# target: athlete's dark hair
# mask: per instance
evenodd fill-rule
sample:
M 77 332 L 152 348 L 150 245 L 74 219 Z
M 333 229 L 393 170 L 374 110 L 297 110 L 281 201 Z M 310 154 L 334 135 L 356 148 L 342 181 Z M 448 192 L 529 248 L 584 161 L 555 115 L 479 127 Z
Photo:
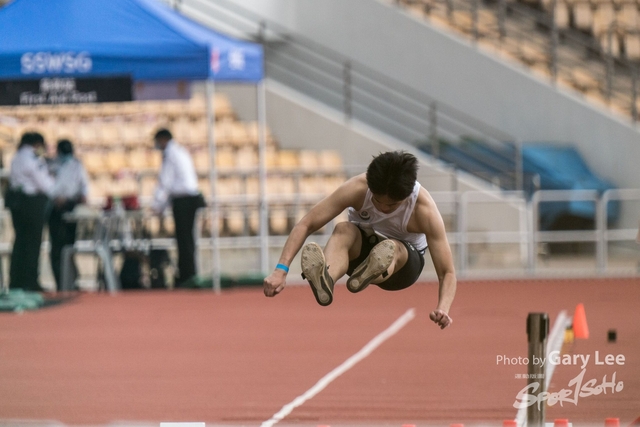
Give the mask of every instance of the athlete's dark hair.
M 162 139 L 171 140 L 173 137 L 171 133 L 168 129 L 162 128 L 155 133 L 154 139 Z
M 394 151 L 380 154 L 373 159 L 368 167 L 366 175 L 367 183 L 370 190 L 373 194 L 387 196 L 392 199 L 398 201 L 406 199 L 412 192 L 417 178 L 418 162 L 415 156 L 409 153 L 402 151 Z
M 45 143 L 43 136 L 37 132 L 27 132 L 22 135 L 20 143 L 18 148 L 21 148 L 26 145 L 33 146 Z

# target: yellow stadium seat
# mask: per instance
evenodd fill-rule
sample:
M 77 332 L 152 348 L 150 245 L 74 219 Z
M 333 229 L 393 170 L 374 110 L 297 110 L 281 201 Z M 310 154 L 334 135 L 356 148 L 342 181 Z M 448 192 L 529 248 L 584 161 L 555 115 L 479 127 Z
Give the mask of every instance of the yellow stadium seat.
M 299 160 L 299 156 L 297 151 L 291 150 L 281 150 L 277 152 L 278 154 L 277 163 L 280 170 L 292 171 L 297 169 L 300 167 Z
M 192 157 L 196 171 L 201 174 L 208 173 L 210 165 L 209 160 L 209 153 L 205 150 L 198 150 L 193 153 Z
M 140 194 L 142 197 L 146 197 L 150 198 L 154 196 L 155 189 L 157 186 L 157 177 L 150 175 L 146 175 L 140 178 Z
M 617 22 L 622 28 L 625 32 L 636 32 L 640 31 L 640 13 L 636 4 L 632 3 L 623 3 L 620 9 L 617 13 Z
M 148 153 L 148 163 L 150 168 L 154 170 L 158 170 L 161 168 L 162 162 L 162 155 L 159 151 L 154 149 L 149 152 Z
M 95 150 L 93 151 L 86 152 L 82 155 L 81 160 L 85 168 L 89 174 L 94 175 L 100 174 L 106 172 L 106 166 L 104 160 L 104 153 Z
M 121 124 L 121 136 L 123 144 L 129 146 L 133 146 L 141 142 L 141 138 L 140 127 L 138 123 L 130 121 L 126 121 Z
M 129 151 L 129 152 L 126 158 L 127 163 L 126 164 L 127 167 L 133 170 L 139 171 L 143 171 L 149 168 L 148 157 L 148 150 L 141 148 L 137 148 Z
M 103 145 L 120 145 L 122 140 L 120 134 L 119 123 L 115 122 L 104 122 L 99 128 L 100 139 Z
M 113 173 L 117 173 L 127 168 L 127 156 L 124 150 L 119 150 L 113 149 L 106 152 L 105 159 L 105 165 L 108 172 Z
M 78 126 L 77 130 L 77 134 L 78 142 L 83 145 L 92 146 L 97 145 L 99 141 L 99 137 L 97 131 L 97 125 L 93 122 L 81 122 Z
M 579 29 L 587 31 L 591 30 L 592 25 L 593 21 L 593 15 L 591 6 L 590 2 L 582 1 L 573 5 L 573 9 L 574 25 Z
M 289 227 L 288 223 L 289 221 L 289 217 L 287 209 L 283 207 L 277 207 L 271 209 L 269 213 L 269 226 L 271 234 L 282 235 L 287 234 Z
M 307 172 L 316 172 L 319 165 L 318 152 L 313 150 L 301 150 L 298 155 L 299 161 L 299 165 L 302 171 Z
M 258 154 L 256 149 L 252 147 L 248 146 L 239 149 L 236 153 L 236 167 L 240 170 L 247 170 L 254 169 L 258 167 Z
M 232 144 L 232 132 L 233 122 L 224 120 L 215 123 L 214 132 L 214 137 L 216 146 L 223 146 Z
M 555 6 L 555 12 L 554 17 L 555 23 L 558 29 L 562 30 L 568 28 L 570 23 L 570 10 L 568 5 L 564 2 L 557 2 Z
M 228 98 L 226 95 L 218 93 L 214 97 L 214 106 L 215 116 L 216 120 L 233 119 L 235 115 L 234 111 Z
M 216 165 L 219 169 L 226 170 L 232 170 L 235 166 L 236 161 L 235 158 L 235 152 L 230 149 L 218 149 L 216 152 Z
M 234 146 L 239 147 L 250 143 L 250 139 L 246 129 L 244 123 L 240 122 L 232 122 L 231 129 L 230 128 L 231 133 L 230 138 L 231 136 L 231 142 Z
M 627 59 L 632 61 L 636 61 L 640 60 L 640 34 L 636 33 L 634 34 L 627 33 L 624 38 L 625 54 Z
M 336 150 L 322 150 L 319 154 L 319 166 L 322 170 L 330 172 L 336 172 L 341 171 L 342 167 L 342 159 L 340 153 Z
M 610 27 L 616 20 L 616 14 L 612 3 L 603 3 L 599 4 L 593 15 L 593 34 L 599 37 L 609 31 Z

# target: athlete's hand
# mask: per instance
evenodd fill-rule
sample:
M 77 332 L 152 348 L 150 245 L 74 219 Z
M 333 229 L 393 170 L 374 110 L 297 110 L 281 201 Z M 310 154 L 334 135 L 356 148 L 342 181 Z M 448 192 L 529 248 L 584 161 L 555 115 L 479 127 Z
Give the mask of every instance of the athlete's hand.
M 284 289 L 286 282 L 286 277 L 287 273 L 284 271 L 279 269 L 275 269 L 269 276 L 264 279 L 263 284 L 263 288 L 265 296 L 269 297 L 273 297 L 279 293 Z
M 449 315 L 444 311 L 439 309 L 435 309 L 437 310 L 432 311 L 429 316 L 431 320 L 443 329 L 451 325 L 453 321 Z

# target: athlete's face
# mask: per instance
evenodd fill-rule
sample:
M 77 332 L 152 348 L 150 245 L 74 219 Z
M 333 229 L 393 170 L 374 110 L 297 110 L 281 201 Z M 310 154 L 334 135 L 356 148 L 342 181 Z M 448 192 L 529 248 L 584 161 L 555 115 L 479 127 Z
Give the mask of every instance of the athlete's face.
M 387 214 L 394 212 L 401 204 L 403 200 L 398 201 L 391 198 L 385 195 L 380 195 L 372 194 L 372 201 L 375 208 L 382 213 Z

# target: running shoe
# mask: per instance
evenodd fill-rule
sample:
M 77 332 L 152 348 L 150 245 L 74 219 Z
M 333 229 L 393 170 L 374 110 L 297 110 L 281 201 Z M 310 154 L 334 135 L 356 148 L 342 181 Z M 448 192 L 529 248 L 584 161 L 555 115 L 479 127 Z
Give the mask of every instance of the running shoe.
M 388 275 L 387 270 L 393 261 L 395 253 L 395 242 L 389 239 L 385 239 L 379 243 L 373 248 L 368 256 L 354 271 L 347 282 L 347 288 L 350 292 L 355 293 L 362 291 L 374 280 L 381 275 Z
M 333 301 L 333 295 L 334 283 L 328 272 L 328 268 L 322 249 L 314 241 L 304 245 L 301 256 L 302 277 L 308 281 L 318 303 L 322 306 L 328 306 Z

